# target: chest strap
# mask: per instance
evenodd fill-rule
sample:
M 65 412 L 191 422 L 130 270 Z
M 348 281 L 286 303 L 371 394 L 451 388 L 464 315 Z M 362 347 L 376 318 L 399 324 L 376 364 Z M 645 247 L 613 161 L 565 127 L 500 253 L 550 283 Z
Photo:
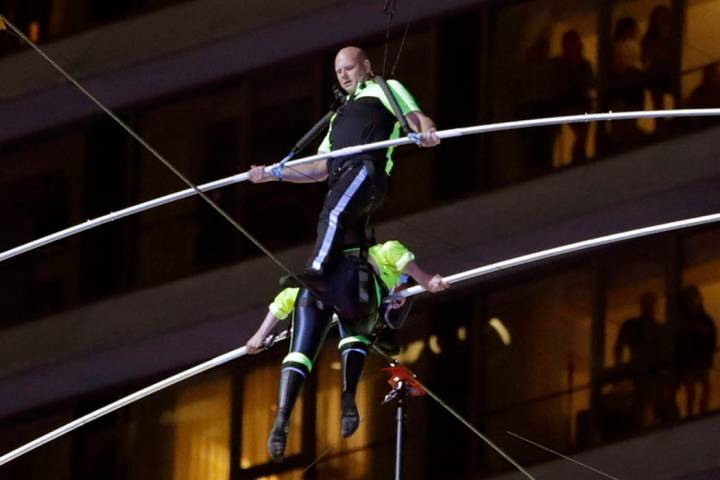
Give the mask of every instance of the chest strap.
M 419 145 L 422 140 L 422 134 L 416 133 L 411 130 L 408 122 L 400 107 L 394 94 L 382 76 L 376 75 L 372 78 L 380 87 L 388 101 L 401 128 L 405 134 L 414 142 Z

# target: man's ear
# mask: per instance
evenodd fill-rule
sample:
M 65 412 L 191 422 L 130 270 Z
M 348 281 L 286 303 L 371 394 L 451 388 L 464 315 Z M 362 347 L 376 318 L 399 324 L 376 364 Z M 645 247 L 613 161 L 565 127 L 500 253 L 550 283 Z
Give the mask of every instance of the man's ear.
M 372 70 L 372 66 L 370 60 L 366 58 L 366 59 L 363 60 L 363 65 L 364 69 L 371 77 L 375 75 L 374 74 Z

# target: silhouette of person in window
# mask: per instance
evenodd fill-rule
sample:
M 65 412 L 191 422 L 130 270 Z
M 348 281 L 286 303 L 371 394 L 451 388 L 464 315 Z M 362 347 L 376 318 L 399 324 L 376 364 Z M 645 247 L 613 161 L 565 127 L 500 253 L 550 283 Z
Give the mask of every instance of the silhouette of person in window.
M 651 12 L 649 19 L 647 31 L 643 37 L 641 44 L 641 59 L 646 71 L 647 85 L 650 92 L 654 109 L 664 109 L 664 94 L 672 94 L 673 88 L 674 54 L 675 50 L 674 45 L 675 41 L 672 34 L 670 9 L 665 5 L 657 5 Z
M 524 58 L 518 76 L 519 88 L 517 93 L 520 99 L 520 116 L 524 118 L 540 118 L 552 116 L 554 112 L 553 101 L 553 81 L 549 54 L 550 44 L 546 36 L 539 36 L 530 45 L 525 52 Z M 553 146 L 556 127 L 552 126 L 536 127 L 521 132 L 527 148 L 529 165 L 529 172 L 531 176 L 545 173 L 553 168 Z
M 716 344 L 716 328 L 712 319 L 705 311 L 701 294 L 698 288 L 694 285 L 689 285 L 683 290 L 680 305 L 680 317 L 677 328 L 676 349 L 676 365 L 678 376 L 679 388 L 684 389 L 686 400 L 686 417 L 707 412 L 710 398 L 710 370 L 713 364 L 713 357 Z M 700 390 L 699 401 L 695 409 L 697 386 Z
M 615 366 L 623 364 L 623 353 L 627 347 L 631 358 L 625 365 L 633 383 L 634 402 L 639 426 L 647 427 L 653 424 L 658 420 L 673 415 L 667 410 L 672 410 L 671 406 L 666 405 L 665 372 L 668 363 L 663 353 L 667 352 L 668 334 L 667 327 L 657 321 L 655 316 L 657 297 L 653 292 L 643 292 L 640 297 L 640 315 L 626 320 L 622 323 L 614 349 Z
M 592 111 L 592 103 L 590 95 L 590 91 L 593 81 L 593 73 L 591 63 L 583 57 L 583 46 L 580 36 L 576 30 L 568 30 L 562 36 L 562 54 L 551 59 L 553 78 L 553 84 L 555 92 L 555 104 L 558 115 L 569 115 L 586 113 Z M 574 123 L 570 125 L 575 138 L 572 150 L 572 159 L 573 163 L 586 160 L 586 147 L 589 127 L 588 123 Z
M 642 67 L 638 24 L 633 18 L 623 17 L 617 21 L 613 35 L 613 42 L 612 59 L 610 67 L 610 86 L 608 94 L 609 107 L 613 111 L 638 111 L 644 109 L 644 74 Z M 635 120 L 613 121 L 610 131 L 611 147 L 618 147 L 622 144 L 631 145 L 637 143 L 642 136 Z

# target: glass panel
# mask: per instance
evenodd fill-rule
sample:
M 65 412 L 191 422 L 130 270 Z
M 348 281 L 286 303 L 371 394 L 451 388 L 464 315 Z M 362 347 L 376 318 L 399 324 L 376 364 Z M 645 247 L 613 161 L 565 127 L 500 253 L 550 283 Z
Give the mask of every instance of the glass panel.
M 338 338 L 330 337 L 316 364 L 317 383 L 316 452 L 327 457 L 318 468 L 321 472 L 340 471 L 343 479 L 363 479 L 369 477 L 370 454 L 366 448 L 383 429 L 378 429 L 378 421 L 383 421 L 377 415 L 382 397 L 382 376 L 378 373 L 385 365 L 381 358 L 371 354 L 366 360 L 362 377 L 358 386 L 356 400 L 361 421 L 359 428 L 349 439 L 342 439 L 340 431 L 341 364 L 336 346 Z M 327 478 L 320 474 L 319 478 Z
M 258 477 L 254 480 L 301 480 L 304 478 L 303 475 L 304 472 L 301 470 L 295 470 L 293 471 L 280 473 L 262 477 Z
M 664 291 L 665 287 L 664 265 L 662 255 L 636 249 L 618 253 L 613 263 L 622 267 L 612 269 L 609 273 L 607 293 L 607 307 L 605 321 L 605 366 L 614 366 L 631 361 L 633 347 L 625 343 L 621 344 L 623 348 L 618 349 L 618 339 L 623 325 L 630 319 L 640 318 L 643 312 L 647 314 L 647 319 L 663 325 L 666 325 L 666 312 Z
M 225 377 L 200 384 L 186 389 L 179 393 L 174 413 L 174 480 L 188 480 L 202 478 L 211 478 L 220 480 L 229 478 L 230 466 L 229 439 L 231 380 Z
M 720 2 L 712 0 L 688 0 L 683 42 L 682 59 L 682 97 L 685 101 L 685 106 L 689 108 L 707 108 L 720 107 L 720 46 L 720 32 L 717 27 L 720 23 Z M 716 118 L 687 119 L 689 124 L 699 126 L 718 123 Z
M 492 439 L 510 439 L 501 443 L 516 460 L 525 465 L 538 462 L 557 459 L 557 457 L 513 437 L 508 437 L 507 431 L 558 451 L 566 453 L 574 448 L 576 438 L 579 446 L 587 437 L 589 416 L 587 415 L 590 395 L 589 388 L 581 388 L 568 392 L 563 392 L 509 408 L 503 408 L 491 413 L 492 416 L 485 433 Z M 510 466 L 507 461 L 495 454 L 489 454 L 488 459 L 488 468 L 494 472 L 508 470 Z M 549 429 L 550 424 L 553 428 Z
M 670 2 L 654 0 L 626 0 L 612 2 L 611 31 L 611 56 L 609 64 L 608 106 L 611 111 L 626 111 L 673 108 L 675 104 L 673 96 L 673 78 L 675 74 L 675 43 L 672 26 Z M 653 119 L 638 120 L 606 123 L 608 131 L 609 146 L 611 150 L 621 150 L 641 144 L 648 139 L 648 135 L 658 131 L 659 122 Z
M 266 442 L 277 408 L 277 401 L 279 378 L 279 364 L 272 363 L 264 365 L 257 365 L 246 373 L 244 378 L 242 396 L 242 419 L 241 454 L 240 464 L 242 469 L 269 462 Z M 303 400 L 301 394 L 293 411 L 291 418 L 288 441 L 285 453 L 286 457 L 299 453 L 302 445 L 302 418 Z
M 593 288 L 593 276 L 591 271 L 575 270 L 555 275 L 491 294 L 488 301 L 488 316 L 492 325 L 503 324 L 510 334 L 510 341 L 501 357 L 497 352 L 492 356 L 493 368 L 488 368 L 486 389 L 487 409 L 492 412 L 486 422 L 488 431 L 502 432 L 515 425 L 520 433 L 566 451 L 574 445 L 578 427 L 578 419 L 589 407 L 587 392 L 574 392 L 584 388 L 589 382 L 591 323 Z M 501 327 L 490 329 L 491 335 L 500 337 Z
M 674 419 L 674 403 L 672 399 L 671 356 L 671 333 L 667 323 L 665 291 L 665 270 L 664 253 L 655 240 L 652 248 L 648 248 L 648 243 L 637 244 L 630 248 L 613 253 L 612 264 L 607 281 L 605 329 L 605 365 L 611 368 L 608 383 L 602 387 L 602 393 L 599 404 L 601 436 L 606 440 L 623 437 L 664 420 Z
M 345 452 L 333 455 L 328 459 L 324 460 L 317 465 L 318 479 L 355 479 L 374 478 L 366 473 L 368 470 L 368 464 L 369 450 L 354 451 L 348 450 Z M 387 478 L 392 475 L 392 464 L 385 464 L 386 470 L 381 476 Z
M 716 381 L 717 373 L 713 357 L 716 346 L 716 334 L 720 313 L 720 246 L 720 231 L 716 230 L 690 237 L 684 244 L 685 260 L 683 272 L 684 287 L 679 304 L 678 338 L 676 345 L 676 354 L 679 386 L 677 399 L 683 416 L 691 416 L 720 408 L 720 382 Z
M 687 0 L 686 23 L 685 33 L 683 41 L 682 66 L 683 71 L 700 68 L 712 61 L 720 58 L 720 32 L 718 28 L 720 21 L 720 3 L 716 0 Z
M 493 103 L 494 121 L 501 121 L 584 113 L 594 111 L 594 80 L 598 60 L 597 12 L 594 1 L 554 2 L 539 0 L 515 5 L 498 12 L 493 52 L 493 69 L 497 83 L 494 87 Z M 576 124 L 572 126 L 535 128 L 514 132 L 506 132 L 492 136 L 494 146 L 501 152 L 502 163 L 495 166 L 497 180 L 503 183 L 519 175 L 534 175 L 584 160 L 595 155 L 594 125 Z

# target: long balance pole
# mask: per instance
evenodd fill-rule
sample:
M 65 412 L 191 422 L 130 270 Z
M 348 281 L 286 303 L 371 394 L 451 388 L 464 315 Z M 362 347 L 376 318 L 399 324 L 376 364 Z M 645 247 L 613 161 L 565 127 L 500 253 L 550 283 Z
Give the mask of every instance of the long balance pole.
M 689 109 L 600 113 L 568 116 L 561 116 L 527 120 L 498 123 L 444 130 L 437 132 L 438 136 L 442 139 L 507 130 L 576 123 L 611 120 L 625 120 L 646 118 L 720 116 L 720 108 L 711 108 L 707 109 Z M 153 199 L 98 217 L 7 250 L 0 253 L 0 262 L 21 254 L 104 224 L 159 206 L 190 197 L 198 193 L 194 189 L 189 188 Z M 320 160 L 355 155 L 364 152 L 414 143 L 408 138 L 400 138 L 349 147 L 306 157 L 286 163 L 284 167 L 294 167 Z M 205 192 L 248 180 L 248 173 L 244 172 L 197 186 L 199 191 Z M 269 173 L 275 165 L 265 168 Z
M 572 253 L 626 240 L 720 221 L 720 213 L 703 216 L 636 229 L 565 245 L 517 257 L 447 276 L 444 278 L 448 283 L 455 284 L 503 270 L 558 256 Z M 0 457 L 0 466 L 94 420 L 188 378 L 246 355 L 246 347 L 240 347 L 152 385 L 116 401 L 46 434 Z M 409 297 L 421 294 L 425 291 L 421 286 L 415 286 L 401 292 L 402 296 Z M 277 343 L 287 337 L 287 331 L 274 338 L 273 343 Z

